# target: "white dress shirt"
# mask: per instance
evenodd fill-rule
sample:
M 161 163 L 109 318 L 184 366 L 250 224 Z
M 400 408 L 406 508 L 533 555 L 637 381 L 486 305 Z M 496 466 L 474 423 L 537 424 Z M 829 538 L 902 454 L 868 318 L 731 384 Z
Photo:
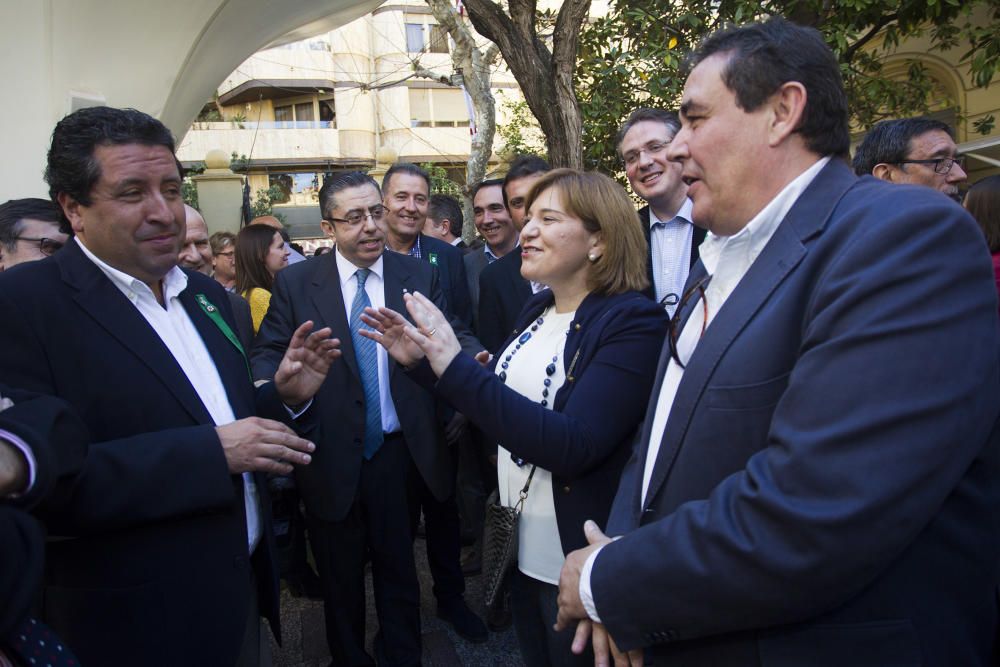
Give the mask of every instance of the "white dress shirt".
M 679 300 L 690 269 L 693 238 L 692 210 L 693 204 L 689 198 L 685 198 L 683 204 L 674 216 L 669 220 L 661 221 L 650 206 L 649 208 L 650 246 L 655 296 L 657 302 L 661 302 L 667 294 L 675 294 Z M 672 316 L 675 306 L 667 306 L 667 312 Z
M 151 288 L 141 281 L 110 266 L 91 252 L 79 238 L 75 237 L 84 255 L 94 263 L 125 296 L 147 322 L 177 362 L 216 425 L 221 426 L 234 422 L 235 418 L 226 390 L 215 364 L 204 342 L 179 299 L 179 294 L 187 287 L 188 279 L 183 271 L 175 266 L 162 278 L 163 306 L 159 304 Z M 249 548 L 251 554 L 261 540 L 262 528 L 259 507 L 259 494 L 251 473 L 243 473 L 244 490 Z
M 376 344 L 381 417 L 383 433 L 394 433 L 402 429 L 392 400 L 389 378 L 387 354 L 383 346 Z M 337 247 L 335 255 L 348 324 L 350 323 L 351 309 L 358 287 L 356 271 L 364 267 L 356 266 L 343 256 Z M 370 271 L 364 287 L 373 308 L 377 309 L 385 306 L 384 273 L 384 262 L 381 255 L 371 266 L 367 267 Z
M 703 321 L 706 330 L 769 241 L 793 205 L 830 159 L 825 156 L 794 179 L 741 230 L 732 236 L 717 236 L 710 232 L 699 248 L 700 258 L 711 278 L 705 291 L 705 302 L 707 306 L 707 321 L 703 307 L 694 307 L 677 341 L 678 355 L 686 364 L 693 354 L 702 334 Z M 685 370 L 670 359 L 659 393 L 648 443 L 642 486 L 641 505 L 645 505 L 648 489 L 672 405 Z M 579 590 L 583 604 L 592 620 L 600 622 L 590 585 L 590 577 L 599 548 L 588 559 L 581 573 Z

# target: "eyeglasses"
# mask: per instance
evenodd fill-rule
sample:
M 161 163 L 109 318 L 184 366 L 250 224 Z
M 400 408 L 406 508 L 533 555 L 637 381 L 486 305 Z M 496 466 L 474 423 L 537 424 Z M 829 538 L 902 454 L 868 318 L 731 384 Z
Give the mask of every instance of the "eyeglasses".
M 711 279 L 711 275 L 706 275 L 687 290 L 680 300 L 674 313 L 669 322 L 668 337 L 671 357 L 681 369 L 685 369 L 685 363 L 681 361 L 677 345 L 680 332 L 680 321 L 686 305 L 693 296 L 698 295 L 703 307 L 703 315 L 699 339 L 703 336 L 707 326 L 708 314 L 707 301 L 705 295 L 705 289 Z
M 338 218 L 330 217 L 326 220 L 333 222 L 341 222 L 353 226 L 361 224 L 369 217 L 376 222 L 380 221 L 384 217 L 386 208 L 382 205 L 377 205 L 369 208 L 367 212 L 362 210 L 352 211 L 344 218 Z
M 234 251 L 226 251 L 224 252 L 220 252 L 214 253 L 216 257 L 217 256 L 226 256 L 226 257 L 234 255 Z
M 940 175 L 948 174 L 955 163 L 964 170 L 965 166 L 965 156 L 959 156 L 952 158 L 922 159 L 920 160 L 901 160 L 895 164 L 918 164 L 933 165 L 933 171 Z
M 34 237 L 26 237 L 20 236 L 15 239 L 18 240 L 37 243 L 41 253 L 47 256 L 51 256 L 57 251 L 64 247 L 64 243 L 56 240 L 45 237 L 38 238 Z
M 659 140 L 652 140 L 644 146 L 638 149 L 627 152 L 623 156 L 624 163 L 628 166 L 633 166 L 644 152 L 648 155 L 658 154 L 665 150 L 669 144 L 670 140 L 663 141 Z

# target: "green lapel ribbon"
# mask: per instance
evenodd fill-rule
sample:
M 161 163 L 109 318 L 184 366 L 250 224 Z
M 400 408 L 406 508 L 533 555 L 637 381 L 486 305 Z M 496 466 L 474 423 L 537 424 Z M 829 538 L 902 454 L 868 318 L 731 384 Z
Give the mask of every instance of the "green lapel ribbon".
M 239 339 L 231 328 L 221 315 L 219 309 L 207 299 L 204 294 L 198 293 L 195 297 L 202 310 L 220 330 L 233 345 L 241 355 L 246 365 L 252 383 L 253 382 L 252 371 L 246 353 Z

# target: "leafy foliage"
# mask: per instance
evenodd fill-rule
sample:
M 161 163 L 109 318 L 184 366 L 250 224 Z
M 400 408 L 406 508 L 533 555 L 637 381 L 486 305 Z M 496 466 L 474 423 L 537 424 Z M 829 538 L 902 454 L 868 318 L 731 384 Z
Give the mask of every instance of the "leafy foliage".
M 984 87 L 993 81 L 1000 65 L 1000 5 L 992 0 L 843 0 L 833 3 L 828 0 L 691 0 L 684 2 L 663 2 L 659 0 L 615 0 L 608 15 L 590 23 L 581 35 L 576 82 L 583 118 L 585 160 L 589 166 L 613 175 L 622 169 L 615 153 L 614 136 L 619 125 L 633 108 L 643 105 L 676 108 L 683 88 L 683 59 L 707 35 L 728 24 L 740 24 L 777 15 L 819 29 L 840 61 L 855 126 L 868 127 L 882 118 L 914 115 L 957 103 L 937 97 L 934 81 L 920 63 L 910 61 L 902 72 L 886 71 L 885 56 L 905 38 L 928 36 L 934 51 L 963 47 L 962 61 L 970 66 L 975 85 Z M 984 134 L 992 130 L 992 119 L 984 119 L 973 127 Z
M 509 161 L 519 154 L 535 154 L 547 159 L 546 147 L 535 120 L 526 102 L 522 100 L 514 100 L 505 97 L 501 103 L 502 107 L 506 112 L 507 122 L 498 124 L 497 131 L 503 146 L 499 153 L 502 160 Z
M 430 194 L 446 194 L 451 195 L 461 200 L 463 196 L 463 191 L 461 186 L 449 178 L 448 174 L 446 169 L 434 163 L 428 162 L 420 166 L 430 175 L 431 181 Z

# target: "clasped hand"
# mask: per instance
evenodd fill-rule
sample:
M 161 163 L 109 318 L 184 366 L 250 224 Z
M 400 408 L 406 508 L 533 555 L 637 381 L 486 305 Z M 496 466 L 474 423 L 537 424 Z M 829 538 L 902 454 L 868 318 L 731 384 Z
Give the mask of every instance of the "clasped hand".
M 404 301 L 416 327 L 397 312 L 385 307 L 378 309 L 366 308 L 362 319 L 372 330 L 361 329 L 361 334 L 381 344 L 397 363 L 405 367 L 412 367 L 425 357 L 435 374 L 440 377 L 454 358 L 461 352 L 461 347 L 446 317 L 431 300 L 418 293 L 404 294 Z

